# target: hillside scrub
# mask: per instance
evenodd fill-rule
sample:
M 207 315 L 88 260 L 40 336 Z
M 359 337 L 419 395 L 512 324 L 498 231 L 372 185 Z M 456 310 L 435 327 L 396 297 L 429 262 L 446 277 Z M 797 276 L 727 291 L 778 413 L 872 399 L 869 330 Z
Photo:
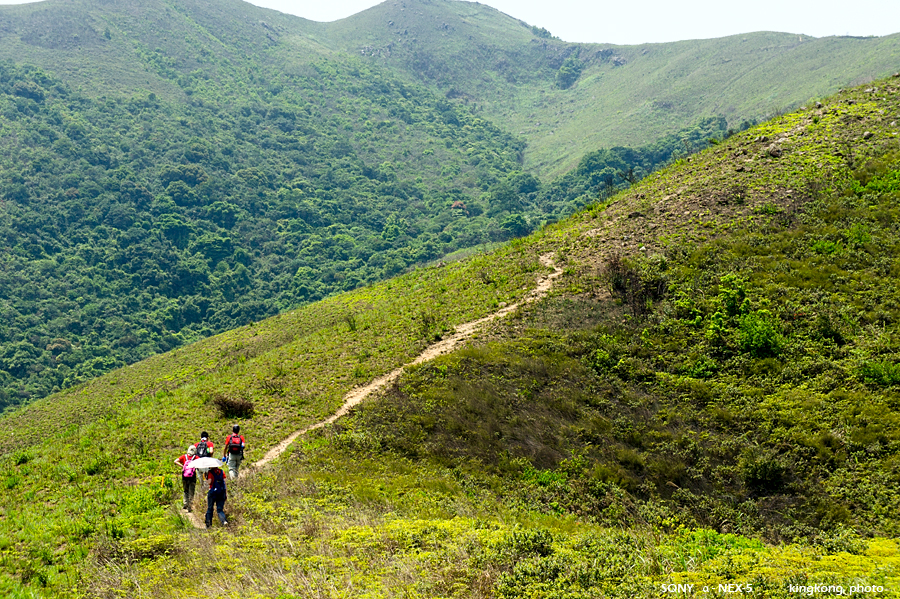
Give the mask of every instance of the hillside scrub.
M 624 512 L 611 517 L 602 501 L 595 504 L 588 489 L 611 484 L 671 514 L 668 521 L 779 540 L 808 538 L 846 526 L 865 534 L 896 535 L 900 506 L 891 490 L 897 483 L 892 457 L 900 440 L 896 371 L 899 273 L 894 260 L 900 248 L 896 178 L 900 163 L 892 152 L 858 170 L 847 185 L 780 222 L 761 217 L 705 243 L 672 246 L 664 257 L 636 258 L 630 263 L 613 253 L 600 271 L 586 269 L 572 279 L 582 289 L 600 283 L 612 296 L 535 308 L 519 322 L 517 338 L 459 352 L 413 371 L 380 401 L 362 407 L 346 426 L 375 438 L 367 443 L 412 459 L 430 459 L 445 466 L 518 472 L 520 477 L 560 481 L 539 501 L 608 525 L 638 525 L 646 519 Z M 829 236 L 848 250 L 822 254 L 816 242 Z M 646 289 L 648 284 L 664 293 L 636 302 L 633 288 Z M 522 502 L 543 495 L 526 486 Z M 594 322 L 581 320 L 590 309 Z
M 896 594 L 898 565 L 895 455 L 900 433 L 896 411 L 897 230 L 896 82 L 878 82 L 879 96 L 860 88 L 827 101 L 824 108 L 792 114 L 723 141 L 540 233 L 458 263 L 417 270 L 396 279 L 340 295 L 136 364 L 0 418 L 5 491 L 0 497 L 0 588 L 12 596 L 38 592 L 51 596 L 309 595 L 430 596 L 657 596 L 661 583 L 750 584 L 772 597 L 788 597 L 790 584 L 877 584 Z M 334 411 L 347 390 L 408 362 L 440 334 L 520 299 L 545 271 L 536 257 L 551 252 L 564 271 L 550 296 L 495 324 L 469 347 L 408 371 L 385 395 L 296 443 L 286 458 L 229 488 L 232 529 L 198 538 L 175 509 L 177 492 L 170 462 L 197 433 L 197 424 L 221 433 L 231 425 L 213 404 L 216 393 L 253 402 L 254 415 L 240 422 L 255 453 Z M 131 464 L 117 460 L 119 447 L 129 447 Z

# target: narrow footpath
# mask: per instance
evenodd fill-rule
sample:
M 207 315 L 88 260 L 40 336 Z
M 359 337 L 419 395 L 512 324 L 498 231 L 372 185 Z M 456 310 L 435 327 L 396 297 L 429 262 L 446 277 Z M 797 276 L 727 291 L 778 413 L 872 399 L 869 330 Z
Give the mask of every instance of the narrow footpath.
M 248 474 L 260 470 L 287 451 L 288 447 L 299 437 L 311 431 L 333 423 L 345 415 L 354 407 L 373 394 L 389 385 L 399 378 L 406 368 L 423 363 L 455 350 L 465 341 L 488 324 L 513 312 L 522 306 L 539 300 L 546 296 L 552 287 L 554 280 L 562 274 L 563 269 L 554 263 L 552 254 L 546 254 L 540 257 L 540 263 L 549 268 L 553 268 L 554 272 L 539 279 L 536 288 L 530 292 L 520 301 L 502 308 L 496 312 L 477 320 L 457 326 L 454 334 L 428 347 L 412 361 L 374 380 L 362 387 L 355 388 L 345 395 L 343 405 L 333 414 L 324 420 L 308 426 L 292 434 L 268 451 L 264 457 L 243 469 Z M 205 528 L 204 522 L 193 512 L 183 512 L 194 527 L 201 529 Z

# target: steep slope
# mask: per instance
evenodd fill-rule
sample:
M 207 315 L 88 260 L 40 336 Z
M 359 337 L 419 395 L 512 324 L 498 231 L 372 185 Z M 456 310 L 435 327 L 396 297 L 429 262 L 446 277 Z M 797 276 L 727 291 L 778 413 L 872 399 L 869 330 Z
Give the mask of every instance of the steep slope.
M 48 595 L 182 596 L 199 592 L 216 598 L 251 591 L 266 595 L 394 596 L 399 589 L 425 596 L 514 597 L 551 591 L 560 596 L 657 596 L 661 583 L 748 584 L 772 597 L 790 597 L 788 584 L 875 584 L 891 595 L 900 579 L 900 547 L 891 539 L 900 521 L 895 464 L 900 432 L 897 404 L 898 243 L 900 79 L 853 90 L 730 138 L 551 228 L 470 261 L 427 269 L 363 290 L 357 290 L 123 369 L 0 418 L 5 491 L 0 500 L 0 542 L 5 550 L 0 589 L 14 597 L 44 586 Z M 238 420 L 252 442 L 251 460 L 289 434 L 333 412 L 346 392 L 409 361 L 438 336 L 523 296 L 547 271 L 536 258 L 550 252 L 565 269 L 549 298 L 516 312 L 464 349 L 408 372 L 383 396 L 297 444 L 289 457 L 230 487 L 228 534 L 193 537 L 172 507 L 176 494 L 168 463 L 203 428 L 218 436 Z
M 520 236 L 560 218 L 712 138 L 722 139 L 738 118 L 790 103 L 771 76 L 791 77 L 792 94 L 807 93 L 849 68 L 865 75 L 892 57 L 894 39 L 805 41 L 778 34 L 637 48 L 568 45 L 487 7 L 463 2 L 389 2 L 338 23 L 316 24 L 237 1 L 49 2 L 0 8 L 0 57 L 15 63 L 3 66 L 0 99 L 2 137 L 0 233 L 6 248 L 0 271 L 5 327 L 0 329 L 0 406 L 16 404 L 86 380 L 121 365 L 336 292 L 372 282 L 461 249 Z M 553 174 L 575 169 L 545 184 L 524 170 Z M 626 141 L 632 148 L 597 148 Z
M 833 92 L 838 88 L 894 72 L 900 52 L 900 35 L 877 38 L 817 38 L 786 33 L 759 32 L 725 38 L 633 46 L 598 44 L 571 44 L 549 36 L 546 32 L 479 3 L 426 0 L 391 0 L 351 17 L 328 25 L 328 36 L 348 52 L 358 53 L 436 88 L 449 97 L 476 103 L 486 116 L 528 139 L 525 168 L 542 176 L 556 176 L 573 167 L 583 153 L 600 147 L 643 145 L 707 116 L 724 115 L 733 128 L 745 120 L 758 119 Z
M 339 22 L 321 24 L 259 8 L 237 0 L 222 2 L 92 2 L 85 0 L 63 3 L 51 1 L 0 9 L 0 57 L 45 68 L 78 90 L 97 96 L 142 90 L 182 101 L 197 94 L 210 100 L 227 94 L 257 93 L 248 72 L 271 87 L 280 74 L 307 74 L 310 62 L 352 56 L 380 64 L 451 99 L 476 104 L 486 117 L 528 141 L 525 168 L 542 177 L 554 178 L 573 167 L 584 153 L 603 147 L 645 145 L 711 116 L 723 115 L 732 127 L 785 110 L 857 82 L 890 74 L 900 52 L 900 37 L 816 39 L 794 34 L 761 32 L 719 39 L 620 47 L 606 44 L 570 44 L 550 36 L 546 31 L 477 3 L 446 0 L 391 0 Z

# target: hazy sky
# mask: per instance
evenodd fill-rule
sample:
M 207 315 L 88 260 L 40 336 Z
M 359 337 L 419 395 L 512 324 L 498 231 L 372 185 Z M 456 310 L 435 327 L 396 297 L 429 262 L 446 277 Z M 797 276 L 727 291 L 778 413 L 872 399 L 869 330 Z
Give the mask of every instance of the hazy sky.
M 763 30 L 799 33 L 819 37 L 834 35 L 879 36 L 900 32 L 900 0 L 755 0 L 744 2 L 732 2 L 720 0 L 641 0 L 604 2 L 599 0 L 488 0 L 483 2 L 530 24 L 547 28 L 554 35 L 567 41 L 630 44 L 717 37 Z M 346 17 L 379 3 L 374 0 L 250 0 L 254 4 L 319 21 L 330 21 Z M 0 0 L 0 4 L 15 4 L 21 1 Z

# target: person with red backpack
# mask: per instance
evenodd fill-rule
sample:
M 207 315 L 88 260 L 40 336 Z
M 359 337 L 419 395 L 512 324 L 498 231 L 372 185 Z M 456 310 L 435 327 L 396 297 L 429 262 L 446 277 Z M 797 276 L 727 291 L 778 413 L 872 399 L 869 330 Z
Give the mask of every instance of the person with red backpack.
M 206 477 L 209 482 L 210 487 L 207 493 L 207 510 L 205 518 L 206 529 L 211 527 L 214 507 L 220 521 L 223 526 L 227 526 L 228 524 L 224 510 L 224 504 L 227 498 L 227 492 L 225 482 L 226 476 L 221 468 L 214 467 L 209 469 Z
M 227 463 L 229 475 L 234 479 L 238 478 L 238 474 L 239 468 L 244 456 L 245 440 L 244 436 L 240 434 L 240 425 L 234 425 L 232 434 L 228 436 L 225 442 L 225 446 L 222 461 Z
M 196 447 L 192 445 L 188 447 L 186 453 L 175 460 L 174 463 L 182 468 L 183 498 L 183 508 L 190 513 L 195 492 L 196 484 L 196 470 L 189 465 L 196 457 Z

